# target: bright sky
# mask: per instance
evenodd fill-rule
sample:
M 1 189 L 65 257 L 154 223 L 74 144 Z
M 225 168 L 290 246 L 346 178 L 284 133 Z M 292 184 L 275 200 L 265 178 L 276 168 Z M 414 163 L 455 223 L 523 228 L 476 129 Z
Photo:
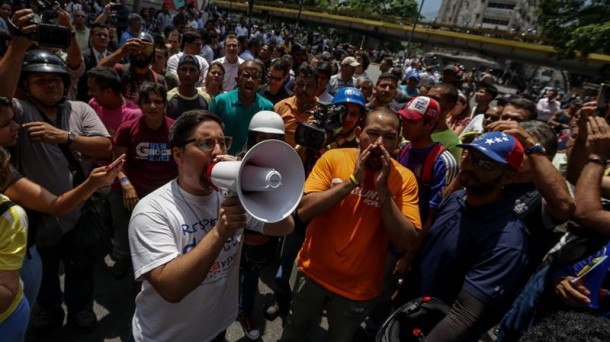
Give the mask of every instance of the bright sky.
M 422 10 L 422 16 L 427 20 L 433 20 L 436 16 L 437 18 L 437 14 L 442 2 L 442 0 L 415 0 L 417 1 L 419 7 L 421 5 L 422 1 L 425 1 Z

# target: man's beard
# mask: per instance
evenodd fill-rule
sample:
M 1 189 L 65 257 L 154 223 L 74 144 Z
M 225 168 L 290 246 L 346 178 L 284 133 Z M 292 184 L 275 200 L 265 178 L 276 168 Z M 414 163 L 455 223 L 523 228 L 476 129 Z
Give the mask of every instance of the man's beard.
M 141 59 L 137 57 L 132 56 L 131 61 L 130 61 L 133 66 L 137 68 L 146 68 L 152 62 L 153 58 L 153 56 L 146 57 L 145 59 Z
M 483 182 L 473 173 L 469 171 L 462 171 L 460 181 L 467 191 L 474 194 L 485 194 L 490 192 L 496 188 L 497 184 L 499 184 L 504 174 L 499 175 L 496 179 L 491 180 Z M 463 179 L 467 176 L 466 181 Z M 470 180 L 467 179 L 470 178 Z

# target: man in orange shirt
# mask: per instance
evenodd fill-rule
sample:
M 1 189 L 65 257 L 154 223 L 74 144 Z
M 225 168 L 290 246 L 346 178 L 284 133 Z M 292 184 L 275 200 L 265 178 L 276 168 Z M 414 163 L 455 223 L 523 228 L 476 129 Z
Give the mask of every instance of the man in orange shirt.
M 316 163 L 305 184 L 305 195 L 296 212 L 302 221 L 310 221 L 298 260 L 299 269 L 294 289 L 292 308 L 281 341 L 301 341 L 307 338 L 311 329 L 318 324 L 322 311 L 326 308 L 329 325 L 327 341 L 352 341 L 355 332 L 382 291 L 382 278 L 389 242 L 403 249 L 411 248 L 421 227 L 418 205 L 417 182 L 412 172 L 393 160 L 388 151 L 396 149 L 400 139 L 398 117 L 387 108 L 380 108 L 368 114 L 362 127 L 355 128 L 360 148 L 328 150 Z
M 275 104 L 274 109 L 276 113 L 280 114 L 285 124 L 285 142 L 295 147 L 295 133 L 299 122 L 305 122 L 312 116 L 306 112 L 315 108 L 318 100 L 316 96 L 317 92 L 318 73 L 315 67 L 308 64 L 304 64 L 297 69 L 295 79 L 294 90 L 294 95 Z

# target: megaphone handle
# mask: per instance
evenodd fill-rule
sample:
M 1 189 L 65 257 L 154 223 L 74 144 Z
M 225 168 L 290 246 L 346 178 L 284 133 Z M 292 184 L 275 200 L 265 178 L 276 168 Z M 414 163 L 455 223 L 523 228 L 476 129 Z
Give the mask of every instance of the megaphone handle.
M 225 199 L 229 197 L 236 196 L 237 196 L 237 194 L 229 189 L 221 188 L 218 189 L 218 190 Z

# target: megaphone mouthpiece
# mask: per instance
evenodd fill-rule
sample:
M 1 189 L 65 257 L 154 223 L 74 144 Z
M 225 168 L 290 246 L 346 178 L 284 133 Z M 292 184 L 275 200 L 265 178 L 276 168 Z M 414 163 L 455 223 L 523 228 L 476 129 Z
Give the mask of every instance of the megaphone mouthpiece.
M 247 165 L 242 169 L 241 180 L 241 189 L 244 191 L 267 191 L 279 188 L 282 184 L 282 176 L 279 172 L 272 168 L 267 168 Z

